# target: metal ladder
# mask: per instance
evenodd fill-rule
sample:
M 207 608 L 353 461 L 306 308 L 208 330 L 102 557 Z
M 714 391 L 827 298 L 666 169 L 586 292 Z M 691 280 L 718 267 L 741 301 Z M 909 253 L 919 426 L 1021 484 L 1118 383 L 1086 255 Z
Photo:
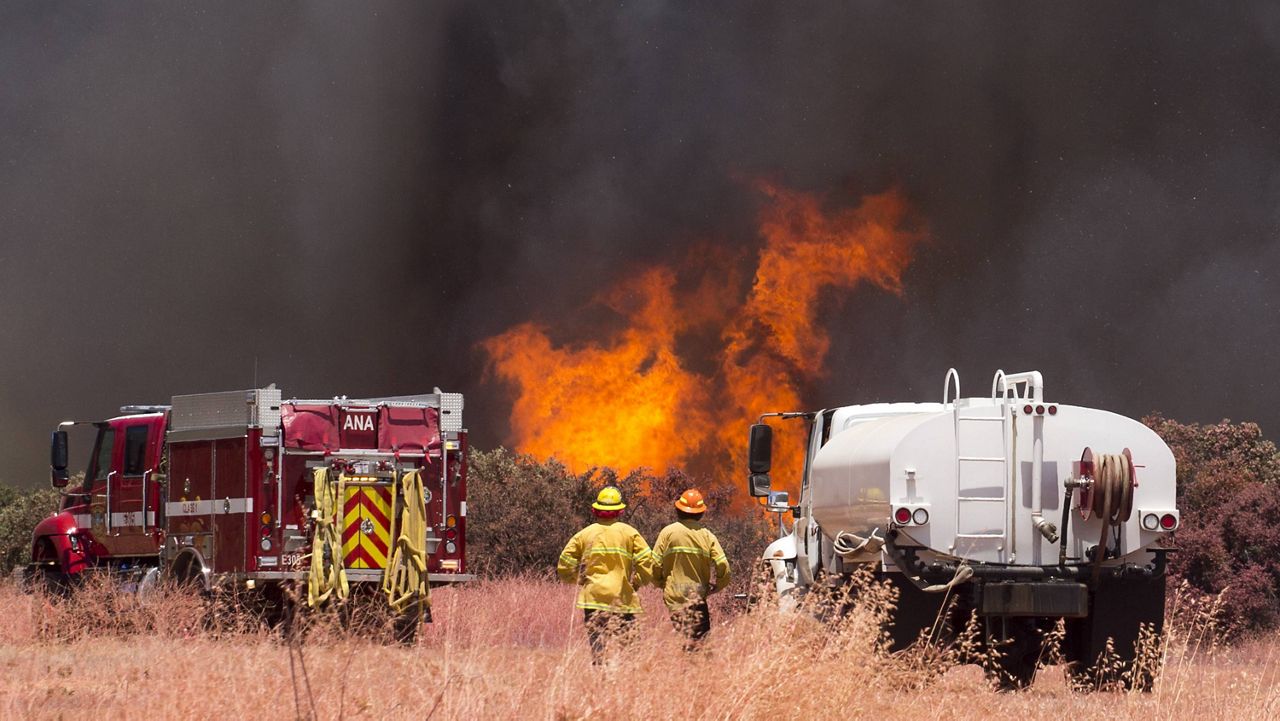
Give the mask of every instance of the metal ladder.
M 1005 551 L 1009 516 L 1008 478 L 1009 410 L 1005 403 L 983 408 L 954 408 L 957 460 L 957 526 L 955 549 L 962 554 L 967 550 L 993 550 L 1001 554 Z

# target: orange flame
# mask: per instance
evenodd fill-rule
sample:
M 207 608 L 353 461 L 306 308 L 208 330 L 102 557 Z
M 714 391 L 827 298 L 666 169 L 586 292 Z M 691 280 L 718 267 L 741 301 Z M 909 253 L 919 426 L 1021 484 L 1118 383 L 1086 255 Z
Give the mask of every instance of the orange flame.
M 761 248 L 751 285 L 744 295 L 723 253 L 702 252 L 678 271 L 669 267 L 649 268 L 596 299 L 626 321 L 624 330 L 556 346 L 545 328 L 528 322 L 482 342 L 497 377 L 512 384 L 516 392 L 511 421 L 512 441 L 518 450 L 542 457 L 556 457 L 578 470 L 597 465 L 619 469 L 684 467 L 726 481 L 744 475 L 746 426 L 763 412 L 803 410 L 800 385 L 821 377 L 831 338 L 817 320 L 824 288 L 852 288 L 865 281 L 900 295 L 901 276 L 923 234 L 908 227 L 908 205 L 896 189 L 866 197 L 855 207 L 825 211 L 822 198 L 761 183 L 757 186 L 767 201 L 760 215 Z M 775 486 L 795 489 L 804 451 L 802 436 L 789 429 L 775 441 Z M 701 271 L 701 282 L 694 291 L 680 291 L 677 278 Z M 713 344 L 682 342 L 713 329 Z

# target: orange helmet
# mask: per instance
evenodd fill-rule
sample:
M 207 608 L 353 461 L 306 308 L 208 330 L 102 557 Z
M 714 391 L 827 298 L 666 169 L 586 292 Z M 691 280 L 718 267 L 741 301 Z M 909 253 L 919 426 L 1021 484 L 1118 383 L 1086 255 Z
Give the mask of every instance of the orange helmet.
M 674 504 L 677 509 L 689 513 L 700 514 L 706 511 L 707 507 L 704 501 L 702 494 L 696 489 L 691 488 L 683 492 Z

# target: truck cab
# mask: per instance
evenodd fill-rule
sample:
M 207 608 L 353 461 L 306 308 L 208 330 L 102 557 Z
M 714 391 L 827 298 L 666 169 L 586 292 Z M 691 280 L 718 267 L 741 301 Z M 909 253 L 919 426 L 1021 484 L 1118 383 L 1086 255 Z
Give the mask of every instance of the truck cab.
M 155 565 L 155 559 L 164 538 L 163 528 L 157 523 L 168 408 L 162 407 L 123 407 L 121 416 L 98 422 L 63 422 L 53 434 L 51 453 L 51 483 L 63 493 L 60 511 L 38 524 L 33 533 L 32 568 L 51 580 L 62 581 L 91 567 L 107 567 L 120 571 L 145 570 Z M 72 485 L 68 465 L 70 453 L 68 430 L 76 426 L 94 429 L 82 482 Z

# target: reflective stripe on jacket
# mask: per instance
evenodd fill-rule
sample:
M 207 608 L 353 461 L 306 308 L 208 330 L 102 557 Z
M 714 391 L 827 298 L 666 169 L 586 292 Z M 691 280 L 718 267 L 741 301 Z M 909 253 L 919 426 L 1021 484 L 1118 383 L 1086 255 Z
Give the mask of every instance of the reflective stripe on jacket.
M 639 585 L 647 584 L 653 577 L 654 558 L 651 550 L 642 536 L 631 526 L 620 521 L 605 520 L 593 524 L 580 531 L 570 539 L 559 558 L 557 572 L 561 580 L 567 583 L 579 582 L 580 586 L 577 603 L 577 608 L 628 613 L 642 613 L 641 604 L 632 581 L 633 574 L 639 578 Z
M 663 589 L 664 602 L 671 611 L 704 600 L 710 593 L 721 590 L 729 583 L 730 567 L 726 556 L 715 535 L 697 521 L 682 520 L 665 527 L 660 533 L 653 548 L 657 561 L 655 583 Z M 711 572 L 713 565 L 715 570 L 715 585 L 711 587 Z

